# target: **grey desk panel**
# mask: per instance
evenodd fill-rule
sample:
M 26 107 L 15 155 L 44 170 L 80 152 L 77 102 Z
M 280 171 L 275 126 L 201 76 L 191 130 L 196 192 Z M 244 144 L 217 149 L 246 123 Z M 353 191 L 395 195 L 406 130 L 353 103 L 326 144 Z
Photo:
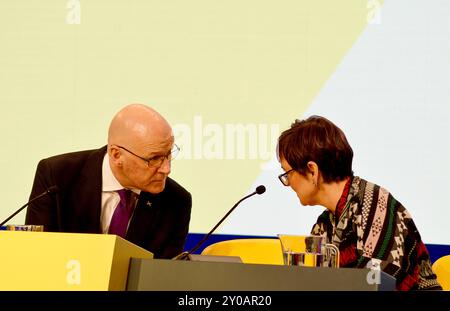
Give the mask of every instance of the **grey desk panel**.
M 380 284 L 369 284 L 367 280 L 368 273 L 375 273 L 369 269 L 331 268 L 318 268 L 268 265 L 219 262 L 187 261 L 181 261 L 150 259 L 131 259 L 127 289 L 134 291 L 142 290 L 147 291 L 157 290 L 162 291 L 286 291 L 294 290 L 353 291 L 366 291 L 395 290 L 395 278 L 380 271 Z

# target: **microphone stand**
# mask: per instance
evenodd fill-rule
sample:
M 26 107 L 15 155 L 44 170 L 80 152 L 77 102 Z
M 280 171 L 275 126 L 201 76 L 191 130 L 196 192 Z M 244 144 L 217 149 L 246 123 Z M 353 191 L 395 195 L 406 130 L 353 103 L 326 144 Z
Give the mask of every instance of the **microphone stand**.
M 51 186 L 44 192 L 31 200 L 25 204 L 16 211 L 6 219 L 2 222 L 0 223 L 0 227 L 7 223 L 7 222 L 20 212 L 26 207 L 33 202 L 49 194 L 57 192 L 58 190 L 57 186 Z
M 265 192 L 265 187 L 263 186 L 258 186 L 256 190 L 252 193 L 244 197 L 237 202 L 227 213 L 211 230 L 210 232 L 205 235 L 201 241 L 194 246 L 191 250 L 183 252 L 172 259 L 175 260 L 192 260 L 191 254 L 197 250 L 211 235 L 220 225 L 229 215 L 241 202 L 252 196 L 256 194 L 261 194 Z

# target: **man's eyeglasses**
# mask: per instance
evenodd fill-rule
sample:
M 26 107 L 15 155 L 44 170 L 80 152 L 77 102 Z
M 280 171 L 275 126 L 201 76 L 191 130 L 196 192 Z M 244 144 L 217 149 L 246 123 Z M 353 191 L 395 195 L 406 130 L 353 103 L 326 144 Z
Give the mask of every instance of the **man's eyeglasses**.
M 168 154 L 164 155 L 152 156 L 154 157 L 146 158 L 142 157 L 136 154 L 124 147 L 117 145 L 117 147 L 118 147 L 143 160 L 147 162 L 148 167 L 160 167 L 163 163 L 166 158 L 169 162 L 175 158 L 178 154 L 180 150 L 180 148 L 175 144 L 174 144 L 172 149 Z
M 291 171 L 294 171 L 294 169 L 292 169 L 288 170 L 288 171 L 284 173 L 279 175 L 278 177 L 281 182 L 284 186 L 289 186 L 289 183 L 288 176 Z

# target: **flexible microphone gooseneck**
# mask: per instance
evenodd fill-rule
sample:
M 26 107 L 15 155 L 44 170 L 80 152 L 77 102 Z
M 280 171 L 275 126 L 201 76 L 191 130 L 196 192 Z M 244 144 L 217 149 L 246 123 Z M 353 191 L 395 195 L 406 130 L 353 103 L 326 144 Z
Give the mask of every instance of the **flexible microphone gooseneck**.
M 54 186 L 49 187 L 46 191 L 30 200 L 26 204 L 21 207 L 6 219 L 2 222 L 0 223 L 0 227 L 7 223 L 8 221 L 21 211 L 30 204 L 35 201 L 49 194 L 57 193 L 59 191 L 58 187 L 54 185 Z
M 217 228 L 229 215 L 241 202 L 254 195 L 257 194 L 259 195 L 264 193 L 266 190 L 265 186 L 261 185 L 256 188 L 254 192 L 244 197 L 237 202 L 220 221 L 214 226 L 210 232 L 206 234 L 202 240 L 198 243 L 190 250 L 182 253 L 173 258 L 173 260 L 190 260 L 190 255 L 198 249 L 210 236 Z

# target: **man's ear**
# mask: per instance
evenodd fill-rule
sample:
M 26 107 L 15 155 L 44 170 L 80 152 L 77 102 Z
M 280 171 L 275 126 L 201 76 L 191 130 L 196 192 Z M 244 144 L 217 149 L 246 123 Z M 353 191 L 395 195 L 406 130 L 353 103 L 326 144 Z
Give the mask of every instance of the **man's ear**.
M 108 148 L 108 152 L 110 160 L 117 166 L 122 166 L 121 151 L 118 147 L 114 145 L 110 145 Z

